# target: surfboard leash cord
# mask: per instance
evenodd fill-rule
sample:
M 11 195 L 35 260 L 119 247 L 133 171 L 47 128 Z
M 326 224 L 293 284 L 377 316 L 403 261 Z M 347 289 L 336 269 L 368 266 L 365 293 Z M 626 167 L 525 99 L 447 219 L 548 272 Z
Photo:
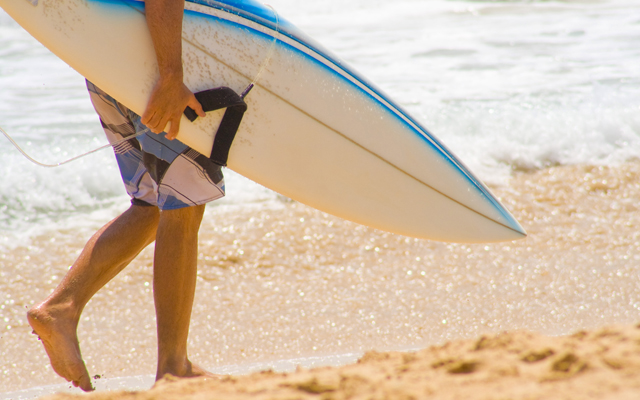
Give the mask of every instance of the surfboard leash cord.
M 244 99 L 253 88 L 260 78 L 263 72 L 270 61 L 273 55 L 277 41 L 277 37 L 279 33 L 279 16 L 277 12 L 274 7 L 269 4 L 264 4 L 272 10 L 276 22 L 275 25 L 275 34 L 272 41 L 267 55 L 263 61 L 258 72 L 254 78 L 251 82 L 243 91 L 240 95 L 240 98 L 244 100 Z
M 89 151 L 61 162 L 53 164 L 47 164 L 34 159 L 20 147 L 10 135 L 0 126 L 0 131 L 12 144 L 23 156 L 31 162 L 39 166 L 48 168 L 52 168 L 61 166 L 69 163 L 89 155 L 97 152 L 106 148 L 113 147 L 118 145 L 129 140 L 145 134 L 147 131 L 145 130 L 112 143 L 104 145 Z
M 268 52 L 259 69 L 253 80 L 251 82 L 240 95 L 243 100 L 259 80 L 266 67 L 270 61 L 272 57 L 275 50 L 275 46 L 277 42 L 277 38 L 279 34 L 279 16 L 277 12 L 274 7 L 268 4 L 264 4 L 271 9 L 274 15 L 275 21 L 275 33 Z

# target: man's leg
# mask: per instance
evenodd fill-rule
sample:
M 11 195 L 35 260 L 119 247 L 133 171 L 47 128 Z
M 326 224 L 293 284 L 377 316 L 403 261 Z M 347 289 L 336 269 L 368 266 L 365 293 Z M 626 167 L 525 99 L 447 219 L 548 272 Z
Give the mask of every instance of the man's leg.
M 158 363 L 156 380 L 168 373 L 180 377 L 204 376 L 210 374 L 191 363 L 187 355 L 187 341 L 196 283 L 197 265 L 198 233 L 205 205 L 161 211 L 156 240 L 154 263 L 154 298 L 156 310 L 158 339 Z
M 137 254 L 155 239 L 159 218 L 158 208 L 132 205 L 127 211 L 104 226 L 88 241 L 79 257 L 51 295 L 41 303 L 30 309 L 27 315 L 30 325 L 42 341 L 53 368 L 59 375 L 86 391 L 93 390 L 89 375 L 81 355 L 76 331 L 82 310 L 93 295 L 129 264 Z

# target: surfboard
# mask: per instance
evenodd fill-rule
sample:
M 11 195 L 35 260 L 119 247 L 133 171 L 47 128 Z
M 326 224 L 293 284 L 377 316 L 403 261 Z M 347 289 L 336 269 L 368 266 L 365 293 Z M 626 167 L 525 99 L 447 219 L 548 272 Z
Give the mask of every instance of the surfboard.
M 285 196 L 336 216 L 379 229 L 412 237 L 454 242 L 490 242 L 519 239 L 525 236 L 524 229 L 478 178 L 441 142 L 380 89 L 270 8 L 252 0 L 186 0 L 183 28 L 183 52 L 185 83 L 194 92 L 224 85 L 240 92 L 263 71 L 246 100 L 248 108 L 229 152 L 229 168 Z M 158 73 L 152 42 L 146 26 L 143 2 L 130 0 L 0 0 L 0 6 L 34 37 L 78 72 L 137 113 L 143 112 Z M 223 111 L 215 111 L 193 122 L 183 118 L 178 139 L 208 157 Z

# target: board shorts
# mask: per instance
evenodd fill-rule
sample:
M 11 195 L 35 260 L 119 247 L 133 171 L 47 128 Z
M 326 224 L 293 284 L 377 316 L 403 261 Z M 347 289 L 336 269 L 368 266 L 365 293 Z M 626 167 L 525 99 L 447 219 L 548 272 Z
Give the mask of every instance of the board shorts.
M 165 133 L 157 134 L 150 131 L 141 121 L 141 117 L 88 81 L 87 85 L 93 105 L 100 118 L 102 126 L 110 143 L 114 144 L 127 137 L 142 133 L 142 135 L 114 145 L 115 155 L 126 190 L 132 200 L 132 204 L 144 206 L 156 206 L 161 210 L 169 210 L 204 204 L 223 197 L 225 193 L 224 180 L 221 167 L 205 156 L 176 140 L 171 141 L 165 138 Z

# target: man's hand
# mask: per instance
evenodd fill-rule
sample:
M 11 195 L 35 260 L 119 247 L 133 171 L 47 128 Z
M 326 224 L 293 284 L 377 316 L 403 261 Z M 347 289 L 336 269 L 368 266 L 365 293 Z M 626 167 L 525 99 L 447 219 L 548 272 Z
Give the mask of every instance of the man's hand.
M 161 76 L 153 90 L 151 96 L 141 120 L 152 132 L 157 133 L 164 131 L 168 123 L 171 124 L 167 133 L 166 138 L 172 140 L 176 137 L 179 131 L 181 117 L 187 105 L 191 108 L 202 118 L 206 115 L 193 93 L 183 84 L 181 77 L 177 79 Z
M 145 111 L 141 120 L 153 133 L 161 133 L 170 122 L 170 127 L 166 137 L 171 141 L 177 136 L 180 124 L 180 118 L 188 105 L 200 116 L 204 118 L 205 114 L 201 106 L 193 94 L 183 83 L 182 52 L 182 23 L 184 7 L 184 0 L 146 0 L 145 5 L 146 18 L 156 54 L 160 76 L 153 89 Z

